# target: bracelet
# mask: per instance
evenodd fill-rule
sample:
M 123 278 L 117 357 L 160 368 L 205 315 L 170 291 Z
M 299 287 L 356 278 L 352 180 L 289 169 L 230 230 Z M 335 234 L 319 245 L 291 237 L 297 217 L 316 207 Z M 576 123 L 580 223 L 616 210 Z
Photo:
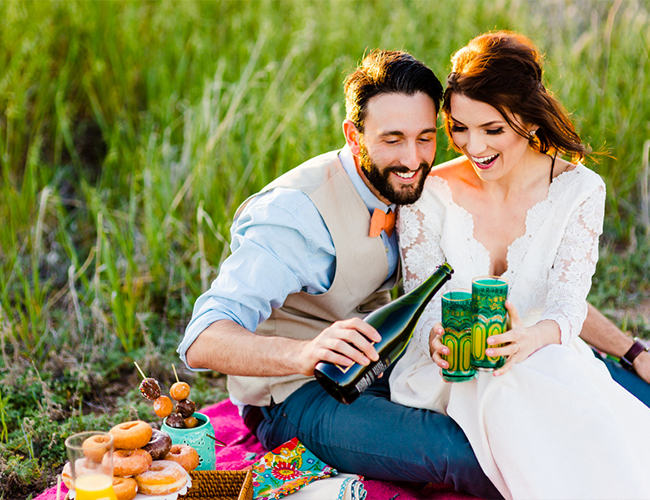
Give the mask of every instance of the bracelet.
M 645 351 L 646 352 L 650 350 L 650 346 L 646 345 L 646 343 L 641 339 L 634 337 L 634 343 L 631 347 L 620 360 L 620 364 L 625 368 L 629 370 L 633 370 L 633 364 L 634 360 L 638 357 L 638 355 Z

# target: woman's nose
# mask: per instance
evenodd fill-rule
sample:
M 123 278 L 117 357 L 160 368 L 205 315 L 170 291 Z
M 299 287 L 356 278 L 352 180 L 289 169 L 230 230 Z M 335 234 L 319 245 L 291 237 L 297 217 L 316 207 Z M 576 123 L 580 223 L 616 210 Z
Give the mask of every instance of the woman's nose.
M 478 134 L 472 133 L 468 133 L 467 138 L 467 142 L 465 148 L 469 154 L 474 156 L 478 156 L 485 151 L 485 144 Z

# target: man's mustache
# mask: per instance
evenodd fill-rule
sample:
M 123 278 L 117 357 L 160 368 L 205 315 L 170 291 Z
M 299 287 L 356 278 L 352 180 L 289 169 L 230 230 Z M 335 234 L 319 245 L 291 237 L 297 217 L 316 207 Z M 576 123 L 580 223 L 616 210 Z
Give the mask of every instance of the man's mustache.
M 407 167 L 403 165 L 397 165 L 395 166 L 387 167 L 385 171 L 388 173 L 389 172 L 402 173 L 409 173 L 413 171 Z M 430 165 L 425 162 L 422 162 L 416 171 L 423 170 L 430 168 Z

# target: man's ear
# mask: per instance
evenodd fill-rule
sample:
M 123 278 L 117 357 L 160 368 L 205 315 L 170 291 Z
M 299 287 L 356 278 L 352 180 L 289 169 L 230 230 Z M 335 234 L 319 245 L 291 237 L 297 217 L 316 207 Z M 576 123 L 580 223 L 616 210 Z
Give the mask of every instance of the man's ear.
M 360 133 L 354 123 L 347 118 L 343 123 L 343 130 L 346 142 L 354 156 L 358 156 L 360 153 Z

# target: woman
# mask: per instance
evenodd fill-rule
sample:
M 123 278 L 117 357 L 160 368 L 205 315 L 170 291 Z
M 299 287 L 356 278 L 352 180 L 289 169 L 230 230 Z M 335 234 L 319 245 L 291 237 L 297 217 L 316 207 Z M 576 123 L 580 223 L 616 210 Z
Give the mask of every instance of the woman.
M 456 150 L 465 155 L 433 169 L 420 201 L 400 210 L 398 226 L 407 291 L 416 286 L 445 260 L 456 270 L 445 289 L 470 288 L 474 276 L 499 275 L 509 279 L 510 330 L 494 338 L 488 356 L 508 356 L 505 366 L 493 372 L 481 372 L 470 382 L 446 384 L 438 370 L 447 365 L 440 355 L 448 352 L 440 341 L 440 296 L 430 304 L 405 355 L 397 364 L 390 378 L 392 399 L 398 403 L 444 412 L 457 421 L 468 437 L 481 466 L 505 498 L 650 498 L 650 410 L 619 386 L 578 336 L 587 311 L 586 298 L 597 261 L 598 238 L 602 230 L 606 186 L 599 176 L 579 163 L 587 152 L 561 104 L 543 87 L 539 52 L 528 38 L 505 31 L 479 36 L 454 55 L 443 106 L 446 130 Z M 560 158 L 569 155 L 573 163 Z

